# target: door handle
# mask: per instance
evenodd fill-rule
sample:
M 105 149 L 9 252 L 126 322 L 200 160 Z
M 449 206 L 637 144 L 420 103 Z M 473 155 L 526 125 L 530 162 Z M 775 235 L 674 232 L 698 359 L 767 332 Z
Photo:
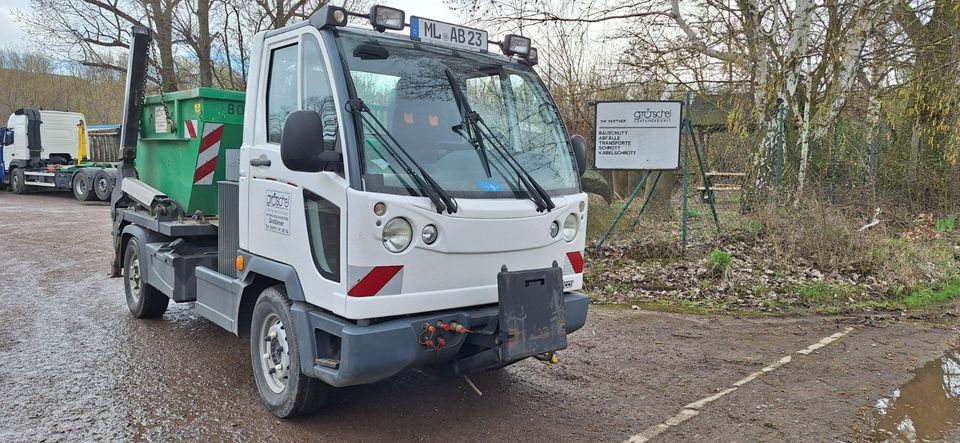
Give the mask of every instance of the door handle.
M 269 159 L 261 159 L 257 158 L 259 159 L 251 159 L 250 161 L 250 166 L 261 167 L 261 166 L 266 167 L 271 166 L 271 160 Z

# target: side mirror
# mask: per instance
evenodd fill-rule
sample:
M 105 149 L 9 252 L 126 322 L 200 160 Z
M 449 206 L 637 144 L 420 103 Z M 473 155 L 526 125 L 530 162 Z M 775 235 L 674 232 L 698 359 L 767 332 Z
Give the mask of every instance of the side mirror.
M 2 138 L 0 138 L 0 142 L 4 146 L 8 146 L 14 144 L 14 131 L 11 129 L 2 128 L 0 131 L 0 135 L 2 135 Z
M 570 140 L 576 161 L 579 174 L 582 177 L 586 171 L 587 166 L 586 149 L 586 141 L 581 135 L 573 135 Z
M 312 110 L 298 110 L 289 114 L 284 124 L 280 145 L 281 159 L 285 167 L 291 170 L 303 172 L 319 172 L 325 170 L 332 163 L 342 163 L 342 155 L 332 150 L 324 150 L 324 123 L 320 114 Z

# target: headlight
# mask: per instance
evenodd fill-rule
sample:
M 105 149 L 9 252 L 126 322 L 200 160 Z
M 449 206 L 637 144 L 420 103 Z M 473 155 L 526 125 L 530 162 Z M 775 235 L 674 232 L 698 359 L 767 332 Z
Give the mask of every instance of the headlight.
M 422 231 L 422 239 L 424 243 L 429 245 L 434 243 L 438 237 L 438 232 L 437 228 L 433 225 L 426 225 Z
M 383 229 L 383 243 L 385 248 L 390 252 L 399 253 L 406 249 L 410 244 L 412 240 L 412 228 L 409 222 L 403 218 L 394 218 L 387 222 Z
M 560 229 L 560 226 L 558 221 L 553 221 L 550 226 L 550 234 L 551 238 L 555 238 L 559 233 Z
M 569 242 L 573 241 L 576 237 L 579 229 L 579 217 L 574 213 L 570 213 L 565 219 L 563 225 L 563 236 L 565 240 Z

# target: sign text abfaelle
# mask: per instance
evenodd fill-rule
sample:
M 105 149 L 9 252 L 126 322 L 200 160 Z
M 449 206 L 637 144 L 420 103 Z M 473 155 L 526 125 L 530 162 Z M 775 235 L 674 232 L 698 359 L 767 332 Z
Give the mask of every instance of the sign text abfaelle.
M 595 139 L 595 165 L 597 169 L 664 170 L 678 169 L 680 164 L 681 101 L 624 101 L 622 102 L 600 102 L 596 103 Z

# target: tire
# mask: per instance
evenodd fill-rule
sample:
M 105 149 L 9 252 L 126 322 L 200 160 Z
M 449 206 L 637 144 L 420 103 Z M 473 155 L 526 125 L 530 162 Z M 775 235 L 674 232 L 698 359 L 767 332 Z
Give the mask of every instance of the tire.
M 25 183 L 25 174 L 21 168 L 12 168 L 10 176 L 10 191 L 16 194 L 24 194 L 26 186 Z
M 109 201 L 110 199 L 113 188 L 113 184 L 110 176 L 111 174 L 105 170 L 101 169 L 95 175 L 93 179 L 93 191 L 98 199 L 102 201 Z
M 95 199 L 96 195 L 93 191 L 89 177 L 81 170 L 74 174 L 71 184 L 71 187 L 73 194 L 78 201 L 89 201 Z
M 128 308 L 134 317 L 143 319 L 161 317 L 168 307 L 169 299 L 155 288 L 144 282 L 142 278 L 142 263 L 139 257 L 140 253 L 139 242 L 135 237 L 131 237 L 125 250 L 123 265 L 123 278 L 126 300 Z
M 264 289 L 257 300 L 252 313 L 250 337 L 251 363 L 257 388 L 263 405 L 272 413 L 281 418 L 290 418 L 313 413 L 323 406 L 332 388 L 320 380 L 303 375 L 300 366 L 298 340 L 294 323 L 290 313 L 291 301 L 287 298 L 285 289 L 280 285 Z M 278 371 L 274 365 L 281 366 Z

